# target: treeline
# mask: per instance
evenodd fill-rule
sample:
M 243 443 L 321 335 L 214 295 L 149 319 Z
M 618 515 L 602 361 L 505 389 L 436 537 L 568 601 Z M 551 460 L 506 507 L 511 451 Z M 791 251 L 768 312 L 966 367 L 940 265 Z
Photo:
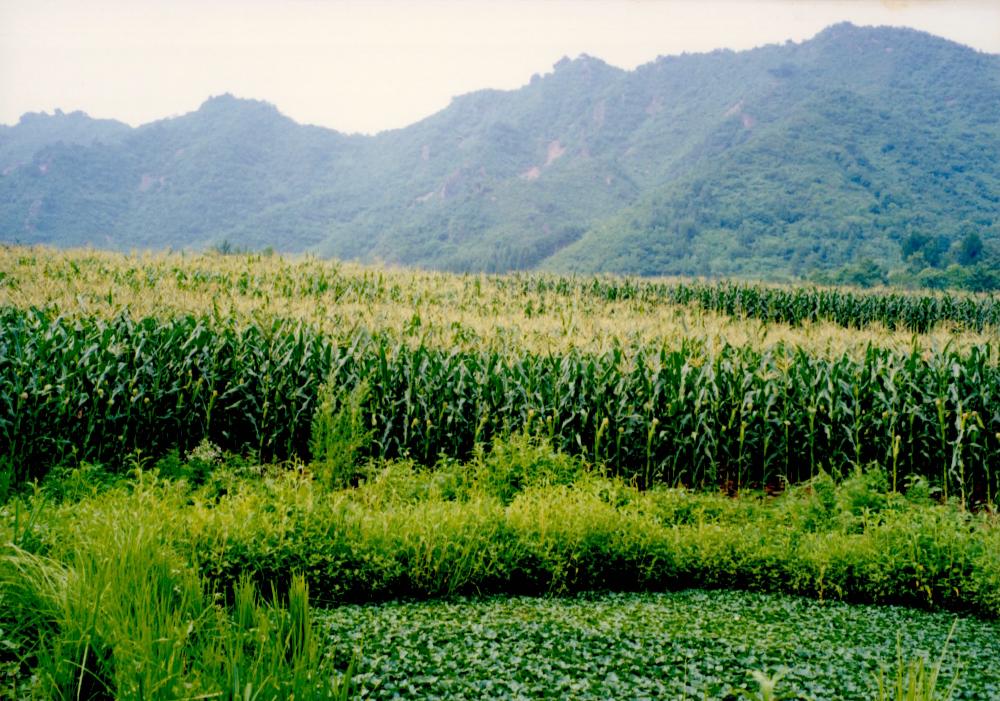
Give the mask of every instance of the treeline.
M 941 235 L 932 236 L 913 232 L 900 242 L 904 268 L 891 271 L 869 258 L 847 265 L 837 270 L 816 272 L 811 277 L 814 281 L 825 284 L 851 285 L 865 287 L 890 284 L 896 287 L 919 288 L 938 290 L 963 290 L 973 292 L 988 292 L 1000 290 L 1000 251 L 994 246 L 987 246 L 977 232 L 966 226 L 966 233 L 953 243 L 948 237 Z

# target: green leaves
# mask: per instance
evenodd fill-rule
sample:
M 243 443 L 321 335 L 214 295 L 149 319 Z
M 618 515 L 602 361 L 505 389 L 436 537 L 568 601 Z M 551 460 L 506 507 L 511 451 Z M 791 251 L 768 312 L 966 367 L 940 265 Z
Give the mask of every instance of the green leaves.
M 980 331 L 988 327 L 1000 327 L 1000 303 L 995 296 L 977 296 L 961 294 L 915 294 L 900 292 L 866 292 L 805 286 L 787 287 L 741 282 L 707 282 L 691 281 L 664 283 L 626 278 L 596 278 L 579 281 L 563 277 L 528 281 L 534 292 L 555 291 L 565 295 L 572 291 L 606 301 L 631 300 L 635 302 L 691 305 L 732 317 L 756 319 L 769 323 L 805 324 L 826 321 L 845 328 L 863 328 L 878 323 L 891 330 L 903 329 L 922 334 L 943 323 L 950 323 L 966 329 Z
M 210 485 L 168 481 L 149 471 L 93 492 L 45 489 L 32 497 L 17 497 L 0 512 L 0 525 L 22 565 L 43 552 L 58 576 L 8 571 L 0 599 L 0 629 L 35 620 L 50 599 L 19 604 L 18 594 L 36 599 L 69 571 L 93 575 L 62 628 L 73 632 L 94 624 L 95 600 L 113 614 L 96 619 L 100 625 L 127 625 L 116 639 L 134 654 L 171 656 L 174 647 L 150 626 L 155 617 L 137 604 L 157 606 L 173 635 L 195 646 L 187 660 L 201 659 L 208 688 L 239 660 L 240 694 L 253 675 L 255 690 L 268 682 L 323 684 L 316 660 L 346 665 L 363 638 L 361 687 L 369 698 L 397 692 L 433 697 L 539 697 L 568 694 L 583 698 L 720 698 L 737 689 L 757 690 L 749 672 L 790 668 L 776 692 L 818 698 L 868 698 L 880 661 L 891 661 L 897 632 L 902 631 L 906 659 L 940 649 L 939 634 L 952 619 L 889 607 L 845 607 L 836 601 L 899 603 L 995 618 L 1000 612 L 1000 535 L 994 515 L 887 494 L 880 473 L 859 473 L 838 485 L 826 474 L 773 498 L 722 495 L 661 488 L 640 491 L 634 485 L 581 470 L 568 480 L 569 459 L 520 438 L 489 455 L 493 465 L 459 465 L 447 460 L 436 472 L 416 468 L 412 461 L 381 463 L 382 471 L 356 488 L 336 491 L 298 471 L 217 465 Z M 742 596 L 722 592 L 473 603 L 452 600 L 420 608 L 400 604 L 332 609 L 327 632 L 305 626 L 309 606 L 474 594 L 559 594 L 593 590 L 666 591 L 693 587 L 783 592 L 819 598 L 822 603 L 772 596 Z M 998 692 L 991 664 L 1000 651 L 996 622 L 961 620 L 953 651 L 969 665 L 959 698 L 993 698 Z M 506 504 L 492 494 L 493 486 L 459 481 L 480 467 L 501 476 L 526 472 L 518 447 L 524 445 L 539 468 Z M 190 594 L 191 615 L 174 620 L 177 585 Z M 80 646 L 64 648 L 68 684 L 76 680 Z M 215 607 L 210 591 L 233 592 L 231 620 Z M 270 582 L 280 587 L 265 606 L 253 592 L 250 580 L 265 594 Z M 122 658 L 117 650 L 101 664 L 111 671 Z M 39 640 L 33 629 L 14 641 Z M 154 664 L 134 668 L 143 673 L 161 669 Z M 195 451 L 213 460 L 209 445 Z
M 969 504 L 994 502 L 1000 486 L 1000 374 L 994 345 L 902 353 L 870 346 L 864 354 L 823 357 L 794 348 L 717 345 L 687 339 L 677 348 L 634 348 L 628 355 L 615 348 L 604 353 L 477 349 L 451 350 L 357 332 L 345 339 L 328 336 L 294 320 L 244 325 L 228 318 L 67 319 L 36 310 L 6 309 L 0 313 L 0 425 L 0 458 L 13 468 L 12 485 L 43 474 L 52 463 L 85 461 L 121 464 L 133 450 L 156 456 L 175 446 L 187 451 L 205 437 L 221 447 L 270 458 L 307 457 L 321 381 L 348 393 L 364 385 L 369 391 L 357 400 L 349 430 L 358 434 L 354 451 L 359 458 L 408 456 L 430 466 L 441 456 L 468 459 L 476 445 L 524 429 L 542 434 L 560 451 L 577 454 L 627 479 L 733 490 L 802 481 L 825 469 L 839 475 L 873 463 L 892 472 L 888 482 L 898 488 L 918 474 Z
M 364 654 L 354 681 L 360 698 L 379 699 L 415 695 L 425 698 L 460 699 L 574 698 L 579 699 L 636 698 L 709 699 L 734 698 L 855 699 L 876 697 L 875 676 L 882 665 L 894 665 L 898 632 L 901 652 L 907 657 L 938 656 L 948 638 L 952 617 L 892 608 L 821 603 L 775 595 L 693 590 L 666 594 L 618 594 L 538 599 L 513 597 L 340 607 L 318 615 L 333 648 L 345 654 L 363 643 Z M 942 674 L 949 674 L 960 659 L 964 670 L 953 699 L 990 698 L 1000 691 L 992 672 L 1000 641 L 995 625 L 964 619 L 942 660 Z M 770 697 L 759 688 L 778 679 Z

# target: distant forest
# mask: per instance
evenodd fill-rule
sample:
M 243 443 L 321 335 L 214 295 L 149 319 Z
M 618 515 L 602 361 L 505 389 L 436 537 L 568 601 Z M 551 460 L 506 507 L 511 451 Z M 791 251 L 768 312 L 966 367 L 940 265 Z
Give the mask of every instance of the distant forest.
M 296 124 L 269 104 L 225 95 L 209 99 L 196 112 L 134 128 L 78 113 L 30 114 L 0 132 L 0 241 L 61 246 L 89 245 L 124 250 L 140 248 L 275 250 L 456 271 L 553 270 L 563 272 L 703 276 L 981 290 L 1000 289 L 1000 59 L 918 31 L 839 24 L 806 41 L 741 51 L 662 57 L 633 71 L 620 70 L 589 56 L 563 60 L 516 91 L 487 90 L 457 97 L 448 108 L 411 126 L 369 137 Z

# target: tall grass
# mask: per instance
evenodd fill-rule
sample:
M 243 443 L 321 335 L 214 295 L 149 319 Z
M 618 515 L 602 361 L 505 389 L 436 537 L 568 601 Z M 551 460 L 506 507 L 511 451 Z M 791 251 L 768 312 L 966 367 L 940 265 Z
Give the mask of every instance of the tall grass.
M 178 554 L 171 530 L 179 503 L 166 492 L 140 483 L 128 498 L 79 502 L 76 507 L 87 514 L 69 542 L 44 547 L 48 554 L 32 552 L 10 542 L 0 557 L 0 621 L 9 650 L 21 667 L 19 695 L 50 699 L 165 699 L 188 698 L 273 699 L 347 698 L 348 683 L 343 673 L 325 665 L 311 619 L 308 588 L 302 576 L 292 576 L 287 595 L 263 601 L 248 578 L 240 578 L 233 590 L 230 608 L 219 591 Z
M 942 667 L 957 625 L 956 619 L 936 660 L 930 663 L 921 655 L 904 661 L 900 643 L 897 643 L 897 656 L 895 673 L 887 679 L 885 669 L 881 669 L 877 679 L 877 701 L 950 701 L 958 687 L 960 676 L 959 670 L 955 672 L 950 681 L 942 679 Z

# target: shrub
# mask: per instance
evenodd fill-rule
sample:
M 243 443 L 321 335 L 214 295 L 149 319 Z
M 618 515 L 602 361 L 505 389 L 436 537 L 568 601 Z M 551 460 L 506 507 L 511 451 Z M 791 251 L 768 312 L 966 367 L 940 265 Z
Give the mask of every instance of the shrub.
M 310 451 L 312 455 L 311 467 L 321 481 L 334 488 L 357 484 L 363 474 L 357 469 L 360 452 L 369 445 L 372 435 L 372 430 L 365 430 L 362 408 L 368 392 L 367 385 L 362 383 L 349 390 L 335 386 L 332 378 L 320 387 L 317 406 L 311 425 Z
M 581 460 L 555 450 L 547 438 L 531 434 L 525 429 L 505 437 L 498 437 L 493 441 L 490 452 L 484 455 L 480 449 L 472 467 L 474 485 L 485 493 L 500 499 L 505 504 L 510 503 L 516 494 L 530 487 L 544 485 L 564 485 L 572 483 L 583 474 L 585 469 Z

